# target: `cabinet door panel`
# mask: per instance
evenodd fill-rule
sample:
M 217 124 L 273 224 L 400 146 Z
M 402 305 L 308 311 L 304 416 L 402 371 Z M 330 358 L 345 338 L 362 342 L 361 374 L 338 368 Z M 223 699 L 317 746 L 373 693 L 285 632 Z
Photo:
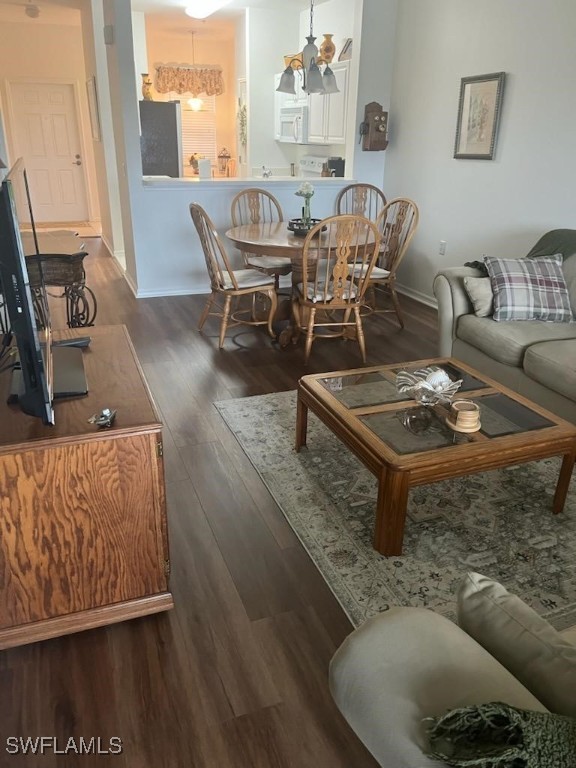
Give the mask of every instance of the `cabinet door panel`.
M 327 101 L 326 138 L 327 144 L 344 144 L 346 141 L 346 123 L 347 119 L 348 67 L 339 68 L 335 65 L 333 69 L 337 84 L 339 89 L 339 93 L 333 93 L 326 97 Z
M 326 144 L 326 102 L 329 97 L 321 94 L 311 94 L 309 98 L 308 125 L 308 144 Z
M 0 487 L 6 490 L 0 501 L 0 627 L 7 627 L 86 610 L 165 591 L 168 586 L 165 572 L 166 542 L 162 519 L 165 513 L 161 466 L 156 455 L 157 436 L 152 432 L 113 439 L 95 440 L 2 456 L 0 463 Z

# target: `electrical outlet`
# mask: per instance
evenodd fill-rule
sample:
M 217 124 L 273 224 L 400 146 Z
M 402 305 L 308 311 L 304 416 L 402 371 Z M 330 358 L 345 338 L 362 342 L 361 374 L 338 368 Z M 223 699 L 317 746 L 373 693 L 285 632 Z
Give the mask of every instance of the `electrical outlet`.
M 447 245 L 446 241 L 442 240 L 441 239 L 439 246 L 439 252 L 438 250 L 439 255 L 445 255 L 446 251 L 446 245 Z

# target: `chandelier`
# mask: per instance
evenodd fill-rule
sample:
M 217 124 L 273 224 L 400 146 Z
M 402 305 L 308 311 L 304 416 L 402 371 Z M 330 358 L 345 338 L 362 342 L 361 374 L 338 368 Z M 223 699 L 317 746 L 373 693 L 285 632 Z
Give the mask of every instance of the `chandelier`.
M 295 70 L 299 71 L 303 78 L 303 89 L 307 94 L 316 93 L 326 94 L 339 92 L 334 73 L 327 62 L 323 74 L 318 65 L 323 63 L 316 45 L 313 30 L 313 16 L 314 0 L 311 0 L 310 9 L 310 35 L 306 38 L 307 42 L 300 56 L 292 58 L 282 75 L 277 91 L 282 93 L 295 94 Z

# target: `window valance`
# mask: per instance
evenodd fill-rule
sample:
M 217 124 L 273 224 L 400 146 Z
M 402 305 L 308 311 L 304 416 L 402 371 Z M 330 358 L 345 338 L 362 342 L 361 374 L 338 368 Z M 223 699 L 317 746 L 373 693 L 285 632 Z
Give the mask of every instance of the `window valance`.
M 222 73 L 222 69 L 219 65 L 181 64 L 170 63 L 166 64 L 159 63 L 154 65 L 155 77 L 154 87 L 158 93 L 164 93 L 175 92 L 179 94 L 190 93 L 194 95 L 203 94 L 214 96 L 224 94 L 224 83 Z

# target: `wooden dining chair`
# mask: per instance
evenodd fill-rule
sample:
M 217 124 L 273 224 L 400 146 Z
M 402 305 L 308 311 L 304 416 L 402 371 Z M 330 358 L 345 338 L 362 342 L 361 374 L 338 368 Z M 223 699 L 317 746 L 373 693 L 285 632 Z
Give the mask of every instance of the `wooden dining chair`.
M 208 273 L 210 278 L 211 294 L 206 303 L 197 328 L 202 329 L 208 316 L 213 315 L 221 318 L 219 341 L 219 349 L 223 347 L 227 328 L 240 324 L 253 325 L 266 325 L 270 336 L 275 337 L 272 325 L 277 306 L 277 300 L 273 277 L 268 276 L 257 270 L 248 268 L 236 270 L 231 269 L 227 255 L 214 225 L 205 210 L 198 203 L 191 203 L 189 207 L 191 216 L 197 231 L 204 254 Z M 267 296 L 271 302 L 267 319 L 257 320 L 254 315 L 254 297 L 259 293 Z M 232 311 L 232 303 L 239 304 L 242 296 L 252 296 L 252 308 L 242 309 L 238 306 Z M 218 299 L 223 297 L 224 305 L 219 307 Z M 241 315 L 249 314 L 249 319 L 243 319 Z M 213 304 L 217 311 L 212 311 Z
M 248 188 L 236 194 L 231 204 L 231 215 L 233 227 L 251 223 L 262 223 L 280 221 L 284 220 L 281 207 L 276 198 L 266 190 L 258 188 Z M 256 269 L 274 277 L 274 283 L 277 291 L 279 286 L 279 277 L 290 273 L 292 268 L 290 258 L 279 256 L 250 254 L 242 251 L 245 267 Z
M 313 341 L 317 338 L 332 338 L 348 336 L 348 328 L 352 326 L 361 351 L 362 359 L 366 363 L 366 350 L 360 310 L 363 304 L 365 291 L 369 284 L 371 272 L 379 253 L 380 234 L 375 224 L 362 216 L 346 214 L 341 214 L 324 219 L 312 228 L 304 241 L 302 259 L 302 282 L 295 286 L 293 298 L 293 316 L 297 331 L 306 332 L 305 361 L 308 361 Z
M 362 215 L 370 220 L 375 221 L 378 215 L 387 202 L 383 192 L 377 187 L 371 184 L 365 183 L 356 183 L 344 187 L 338 194 L 336 200 L 336 212 L 339 214 L 351 214 Z
M 380 255 L 377 265 L 373 268 L 370 279 L 369 296 L 371 300 L 370 307 L 371 311 L 377 313 L 384 313 L 395 312 L 401 328 L 405 328 L 395 287 L 396 273 L 401 261 L 405 255 L 417 228 L 419 220 L 419 211 L 417 205 L 411 200 L 407 198 L 396 198 L 387 203 L 376 219 L 376 224 L 381 235 Z M 383 291 L 388 292 L 392 301 L 393 308 L 377 308 L 377 291 Z

